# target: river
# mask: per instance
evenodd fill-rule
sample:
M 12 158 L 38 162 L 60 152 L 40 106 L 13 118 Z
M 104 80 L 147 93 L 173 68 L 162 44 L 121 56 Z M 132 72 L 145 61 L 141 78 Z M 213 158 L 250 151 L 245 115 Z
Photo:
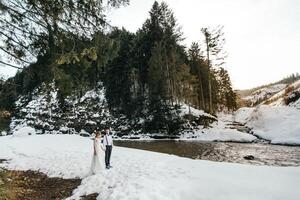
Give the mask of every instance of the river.
M 126 147 L 171 154 L 194 159 L 211 160 L 211 161 L 226 162 L 260 165 L 281 166 L 300 166 L 300 146 L 289 146 L 277 145 L 254 143 L 240 143 L 218 142 L 209 142 L 187 141 L 160 140 L 150 141 L 129 141 L 125 140 L 121 141 L 114 141 L 116 146 Z M 248 160 L 243 157 L 249 155 L 255 156 L 253 160 Z

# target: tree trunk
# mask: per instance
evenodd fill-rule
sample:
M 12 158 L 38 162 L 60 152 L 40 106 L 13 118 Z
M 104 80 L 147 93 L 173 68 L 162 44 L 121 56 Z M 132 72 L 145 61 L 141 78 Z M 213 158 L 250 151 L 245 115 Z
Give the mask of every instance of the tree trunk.
M 204 100 L 205 101 L 204 99 L 203 86 L 201 77 L 200 72 L 198 76 L 199 76 L 198 80 L 199 78 L 199 83 L 200 95 L 198 94 L 199 107 L 202 109 L 205 109 L 205 104 Z
M 207 51 L 207 57 L 208 73 L 208 81 L 209 97 L 209 113 L 212 113 L 213 106 L 212 105 L 212 94 L 211 83 L 210 64 L 210 59 L 209 54 L 210 56 L 209 40 L 208 35 L 205 29 L 205 36 Z

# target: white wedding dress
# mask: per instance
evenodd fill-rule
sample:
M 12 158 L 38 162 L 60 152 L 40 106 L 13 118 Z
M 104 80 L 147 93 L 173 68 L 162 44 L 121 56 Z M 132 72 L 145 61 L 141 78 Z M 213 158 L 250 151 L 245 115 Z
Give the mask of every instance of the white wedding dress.
M 104 161 L 105 155 L 104 157 L 104 152 L 101 147 L 102 144 L 100 144 L 100 138 L 95 138 L 93 143 L 94 147 L 92 161 L 90 170 L 89 174 L 91 175 L 99 173 L 104 171 Z M 95 150 L 96 154 L 94 152 Z

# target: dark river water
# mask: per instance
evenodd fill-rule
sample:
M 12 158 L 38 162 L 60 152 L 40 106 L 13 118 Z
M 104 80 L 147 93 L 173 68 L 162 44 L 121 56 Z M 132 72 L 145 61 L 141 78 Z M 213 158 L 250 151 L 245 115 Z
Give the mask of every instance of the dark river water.
M 288 146 L 276 145 L 253 143 L 238 143 L 216 142 L 175 141 L 166 140 L 168 141 L 114 141 L 114 145 L 118 146 L 146 150 L 176 155 L 189 158 L 224 162 L 244 163 L 258 165 L 283 166 L 300 166 L 300 146 Z M 255 156 L 253 160 L 247 160 L 243 157 L 249 155 Z

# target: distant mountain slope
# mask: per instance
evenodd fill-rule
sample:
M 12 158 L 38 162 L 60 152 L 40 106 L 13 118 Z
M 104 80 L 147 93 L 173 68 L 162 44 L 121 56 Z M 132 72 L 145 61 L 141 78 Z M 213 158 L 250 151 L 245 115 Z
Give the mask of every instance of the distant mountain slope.
M 280 105 L 286 105 L 295 107 L 300 108 L 300 80 L 297 81 L 289 85 L 284 89 L 280 91 L 274 95 L 270 98 L 263 102 L 263 104 L 267 104 L 275 106 Z
M 269 98 L 273 96 L 275 94 L 281 91 L 287 87 L 287 85 L 285 84 L 274 84 L 276 85 L 271 85 L 257 90 L 251 93 L 253 94 L 250 95 L 242 98 L 242 99 L 247 102 L 248 105 L 252 106 L 257 105 Z
M 274 83 L 269 84 L 246 90 L 241 90 L 237 91 L 246 105 L 249 106 L 255 106 L 261 104 L 269 104 L 275 102 L 280 104 L 283 105 L 289 104 L 293 102 L 298 99 L 297 94 L 297 90 L 299 87 L 298 81 L 300 81 L 300 75 L 298 74 L 292 74 L 292 75 L 288 77 Z

